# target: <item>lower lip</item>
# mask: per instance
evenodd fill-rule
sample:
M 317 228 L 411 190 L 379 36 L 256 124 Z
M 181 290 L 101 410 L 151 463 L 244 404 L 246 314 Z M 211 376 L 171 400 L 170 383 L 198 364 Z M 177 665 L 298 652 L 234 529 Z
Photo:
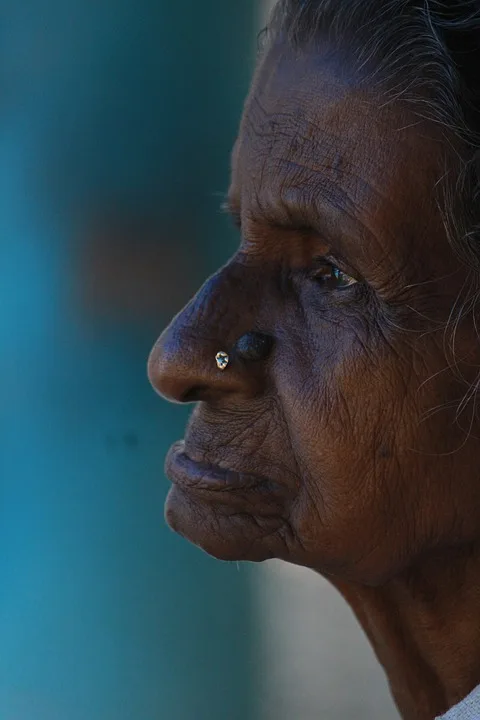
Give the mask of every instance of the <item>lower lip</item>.
M 167 456 L 165 466 L 165 472 L 167 476 L 174 484 L 184 488 L 198 491 L 223 492 L 243 491 L 257 489 L 270 483 L 264 478 L 244 473 L 240 473 L 203 463 L 199 463 L 191 459 L 185 452 L 184 443 L 180 442 L 172 446 Z

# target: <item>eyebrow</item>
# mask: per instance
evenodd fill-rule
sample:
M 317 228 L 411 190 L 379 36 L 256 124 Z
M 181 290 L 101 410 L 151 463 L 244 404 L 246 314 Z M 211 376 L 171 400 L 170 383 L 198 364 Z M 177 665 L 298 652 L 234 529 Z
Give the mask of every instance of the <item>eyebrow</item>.
M 358 220 L 355 211 L 355 204 L 345 191 L 329 182 L 314 185 L 314 190 L 305 186 L 287 186 L 278 194 L 274 192 L 269 195 L 265 192 L 257 200 L 257 205 L 251 217 L 272 226 L 288 230 L 311 231 L 331 247 L 333 252 L 345 258 L 353 257 L 356 251 L 364 249 L 364 240 L 370 233 L 369 229 Z M 222 211 L 228 213 L 237 227 L 241 227 L 242 219 L 242 210 L 239 192 L 228 194 L 226 201 L 222 205 Z
M 308 227 L 315 231 L 332 244 L 339 241 L 345 221 L 349 218 L 354 219 L 354 204 L 343 190 L 324 179 L 323 182 L 318 182 L 311 186 L 285 186 L 282 190 L 279 197 L 273 204 L 272 209 L 278 204 L 292 227 Z

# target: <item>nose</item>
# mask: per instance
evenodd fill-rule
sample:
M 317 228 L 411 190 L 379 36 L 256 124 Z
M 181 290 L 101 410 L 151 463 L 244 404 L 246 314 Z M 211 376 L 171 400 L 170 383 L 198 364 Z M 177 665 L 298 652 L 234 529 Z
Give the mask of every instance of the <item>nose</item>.
M 160 395 L 172 402 L 212 401 L 233 394 L 251 396 L 261 391 L 266 360 L 274 343 L 268 334 L 248 330 L 256 320 L 254 307 L 258 307 L 252 296 L 246 303 L 245 286 L 228 267 L 208 280 L 193 299 L 173 320 L 160 336 L 151 352 L 148 363 L 148 373 L 151 384 Z

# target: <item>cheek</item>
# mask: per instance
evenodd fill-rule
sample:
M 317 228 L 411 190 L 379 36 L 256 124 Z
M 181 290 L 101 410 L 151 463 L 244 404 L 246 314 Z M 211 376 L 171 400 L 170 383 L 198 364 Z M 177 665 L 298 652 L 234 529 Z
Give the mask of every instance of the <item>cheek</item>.
M 458 389 L 451 377 L 429 383 L 428 379 L 436 374 L 442 364 L 426 345 L 419 355 L 408 346 L 389 347 L 381 352 L 366 352 L 366 344 L 353 342 L 348 345 L 350 353 L 323 355 L 313 371 L 306 363 L 296 369 L 283 401 L 291 436 L 291 443 L 301 469 L 303 481 L 301 493 L 292 513 L 292 521 L 304 551 L 313 557 L 312 563 L 328 572 L 347 574 L 362 581 L 375 582 L 400 568 L 414 555 L 420 553 L 438 530 L 430 520 L 432 497 L 445 518 L 445 529 L 450 527 L 448 494 L 441 477 L 451 472 L 451 461 L 438 457 L 447 444 L 450 449 L 459 441 L 459 435 L 448 431 L 452 418 L 445 415 L 425 420 L 425 415 L 440 402 L 454 396 Z
M 442 337 L 416 338 L 416 346 L 404 338 L 390 338 L 388 342 L 364 326 L 357 332 L 342 330 L 309 345 L 314 350 L 296 351 L 295 358 L 287 358 L 284 374 L 288 381 L 279 383 L 281 400 L 290 430 L 294 451 L 312 477 L 319 476 L 319 485 L 325 501 L 329 501 L 329 494 L 352 494 L 351 478 L 382 477 L 394 474 L 407 478 L 426 465 L 425 458 L 455 451 L 465 431 L 455 420 L 459 403 L 466 389 L 449 366 L 441 346 Z
M 334 329 L 322 336 L 321 341 L 311 342 L 307 348 L 285 362 L 284 382 L 278 383 L 281 400 L 290 430 L 293 448 L 301 464 L 313 478 L 317 476 L 325 502 L 329 492 L 338 493 L 350 491 L 343 478 L 366 470 L 373 460 L 371 448 L 382 442 L 381 433 L 392 426 L 398 403 L 403 403 L 404 385 L 396 383 L 395 372 L 383 362 L 373 362 L 374 350 L 370 351 L 358 333 L 339 332 Z
M 299 457 L 308 480 L 308 492 L 317 502 L 317 511 L 325 523 L 330 519 L 349 523 L 355 518 L 364 522 L 366 513 L 370 513 L 369 522 L 377 521 L 377 511 L 384 510 L 396 488 L 386 480 L 399 470 L 398 458 L 410 438 L 410 418 L 417 413 L 415 408 L 408 408 L 401 391 L 395 398 L 392 379 L 367 373 L 367 366 L 359 364 L 359 373 L 348 377 L 331 374 L 328 380 L 291 405 L 292 444 Z

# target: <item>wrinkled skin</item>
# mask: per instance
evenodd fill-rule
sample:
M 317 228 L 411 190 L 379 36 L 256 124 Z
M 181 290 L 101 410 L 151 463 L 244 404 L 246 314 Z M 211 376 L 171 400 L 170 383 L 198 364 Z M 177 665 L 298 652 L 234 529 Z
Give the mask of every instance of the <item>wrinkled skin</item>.
M 229 198 L 232 213 L 241 223 L 241 241 L 237 254 L 211 278 L 159 338 L 149 360 L 149 377 L 160 394 L 173 401 L 197 401 L 183 444 L 173 448 L 167 461 L 167 473 L 173 481 L 165 512 L 172 528 L 220 559 L 257 561 L 274 557 L 316 569 L 333 580 L 361 615 L 352 587 L 382 587 L 433 554 L 476 542 L 480 511 L 477 426 L 470 408 L 456 417 L 459 404 L 477 373 L 474 329 L 468 321 L 458 323 L 453 354 L 446 325 L 469 270 L 458 263 L 448 242 L 438 200 L 437 182 L 447 172 L 454 176 L 456 157 L 439 129 L 417 119 L 408 108 L 383 103 L 348 76 L 339 58 L 321 59 L 311 52 L 295 55 L 285 47 L 272 48 L 258 70 L 246 106 L 233 156 Z M 405 717 L 429 717 L 463 696 L 464 688 L 419 702 L 418 714 L 391 678 L 392 686 Z M 274 338 L 269 357 L 254 362 L 235 357 L 235 342 L 252 329 Z M 326 288 L 317 277 L 325 257 L 356 283 Z M 215 353 L 223 349 L 231 354 L 229 367 L 223 372 L 216 367 Z

